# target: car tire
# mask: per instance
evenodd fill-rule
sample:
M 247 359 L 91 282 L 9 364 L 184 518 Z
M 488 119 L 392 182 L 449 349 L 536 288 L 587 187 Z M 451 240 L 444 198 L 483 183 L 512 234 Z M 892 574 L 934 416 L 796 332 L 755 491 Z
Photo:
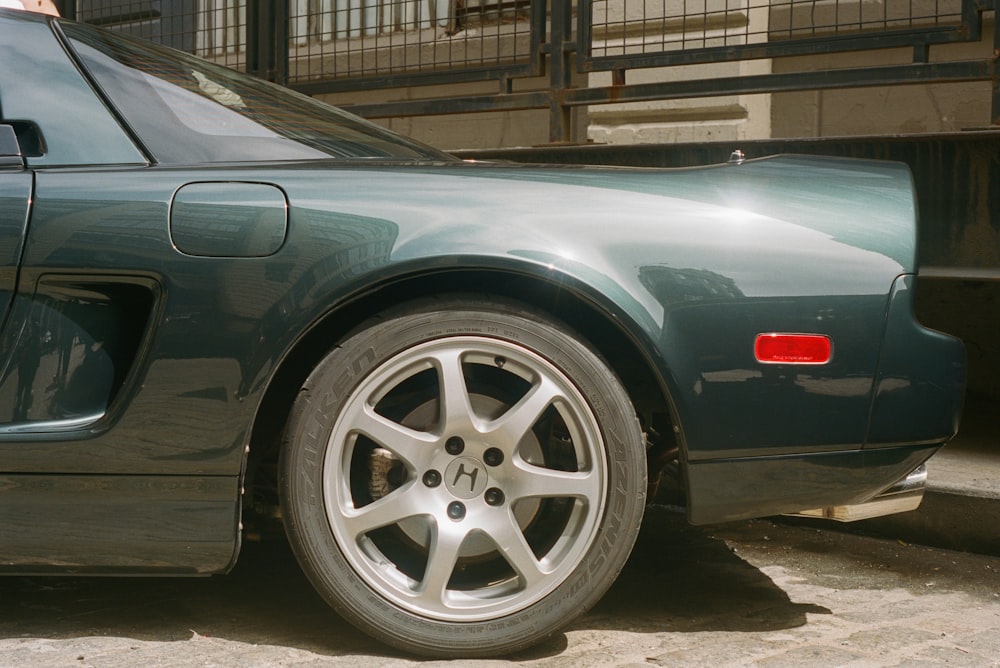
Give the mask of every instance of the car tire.
M 645 502 L 646 474 L 642 433 L 629 398 L 613 372 L 579 337 L 557 322 L 513 303 L 476 297 L 425 302 L 386 314 L 349 335 L 318 364 L 298 394 L 283 443 L 280 489 L 287 536 L 299 562 L 318 592 L 352 624 L 383 642 L 415 654 L 438 657 L 498 656 L 521 650 L 548 637 L 590 608 L 614 581 L 632 549 Z

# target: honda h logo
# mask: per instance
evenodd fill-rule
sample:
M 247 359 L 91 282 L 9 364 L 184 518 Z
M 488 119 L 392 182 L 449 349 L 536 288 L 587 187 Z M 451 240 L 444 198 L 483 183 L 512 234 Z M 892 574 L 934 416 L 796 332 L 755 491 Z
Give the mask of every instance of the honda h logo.
M 478 467 L 474 467 L 470 470 L 467 470 L 464 462 L 461 462 L 452 482 L 452 487 L 457 487 L 463 477 L 469 477 L 469 490 L 471 491 L 475 489 L 476 481 L 480 471 Z
M 470 499 L 483 493 L 488 485 L 488 476 L 482 463 L 472 457 L 462 457 L 453 461 L 446 471 L 445 476 L 446 485 L 450 493 L 459 499 Z

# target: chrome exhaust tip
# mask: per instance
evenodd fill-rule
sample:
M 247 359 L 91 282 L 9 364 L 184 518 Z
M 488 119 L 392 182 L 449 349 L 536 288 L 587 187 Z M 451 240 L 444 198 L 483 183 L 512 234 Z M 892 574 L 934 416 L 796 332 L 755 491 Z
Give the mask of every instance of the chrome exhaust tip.
M 918 508 L 922 500 L 926 486 L 927 474 L 926 466 L 922 464 L 909 474 L 867 501 L 857 504 L 834 506 L 806 510 L 791 514 L 796 516 L 828 519 L 843 522 L 850 522 L 914 510 Z

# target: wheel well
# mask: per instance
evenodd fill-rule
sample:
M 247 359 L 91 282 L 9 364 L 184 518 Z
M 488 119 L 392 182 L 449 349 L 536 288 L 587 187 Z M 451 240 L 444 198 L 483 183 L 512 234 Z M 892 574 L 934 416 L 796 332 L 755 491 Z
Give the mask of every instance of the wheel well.
M 661 470 L 676 458 L 671 417 L 665 394 L 650 367 L 632 340 L 591 302 L 563 287 L 526 276 L 498 272 L 453 270 L 415 277 L 387 285 L 358 297 L 329 313 L 299 341 L 277 370 L 261 402 L 252 432 L 245 484 L 245 506 L 259 515 L 267 515 L 277 508 L 277 463 L 283 431 L 298 391 L 314 367 L 331 348 L 354 328 L 384 311 L 388 306 L 445 294 L 489 294 L 506 298 L 546 312 L 567 325 L 594 348 L 619 376 L 638 414 L 650 448 L 650 481 L 658 480 Z

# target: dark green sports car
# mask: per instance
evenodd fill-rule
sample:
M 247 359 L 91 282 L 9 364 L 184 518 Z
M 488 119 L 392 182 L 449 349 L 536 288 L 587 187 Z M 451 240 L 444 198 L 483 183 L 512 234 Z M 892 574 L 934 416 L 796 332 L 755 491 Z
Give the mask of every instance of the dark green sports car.
M 913 315 L 916 213 L 910 175 L 901 164 L 785 157 L 682 170 L 533 167 L 460 161 L 304 97 L 177 52 L 67 21 L 0 9 L 0 569 L 8 574 L 214 574 L 232 568 L 248 529 L 279 518 L 302 567 L 323 598 L 360 629 L 409 652 L 442 656 L 488 656 L 518 650 L 549 636 L 597 601 L 618 574 L 634 542 L 650 487 L 700 524 L 789 512 L 852 519 L 912 509 L 922 494 L 923 462 L 956 433 L 965 373 L 962 343 L 918 325 Z

